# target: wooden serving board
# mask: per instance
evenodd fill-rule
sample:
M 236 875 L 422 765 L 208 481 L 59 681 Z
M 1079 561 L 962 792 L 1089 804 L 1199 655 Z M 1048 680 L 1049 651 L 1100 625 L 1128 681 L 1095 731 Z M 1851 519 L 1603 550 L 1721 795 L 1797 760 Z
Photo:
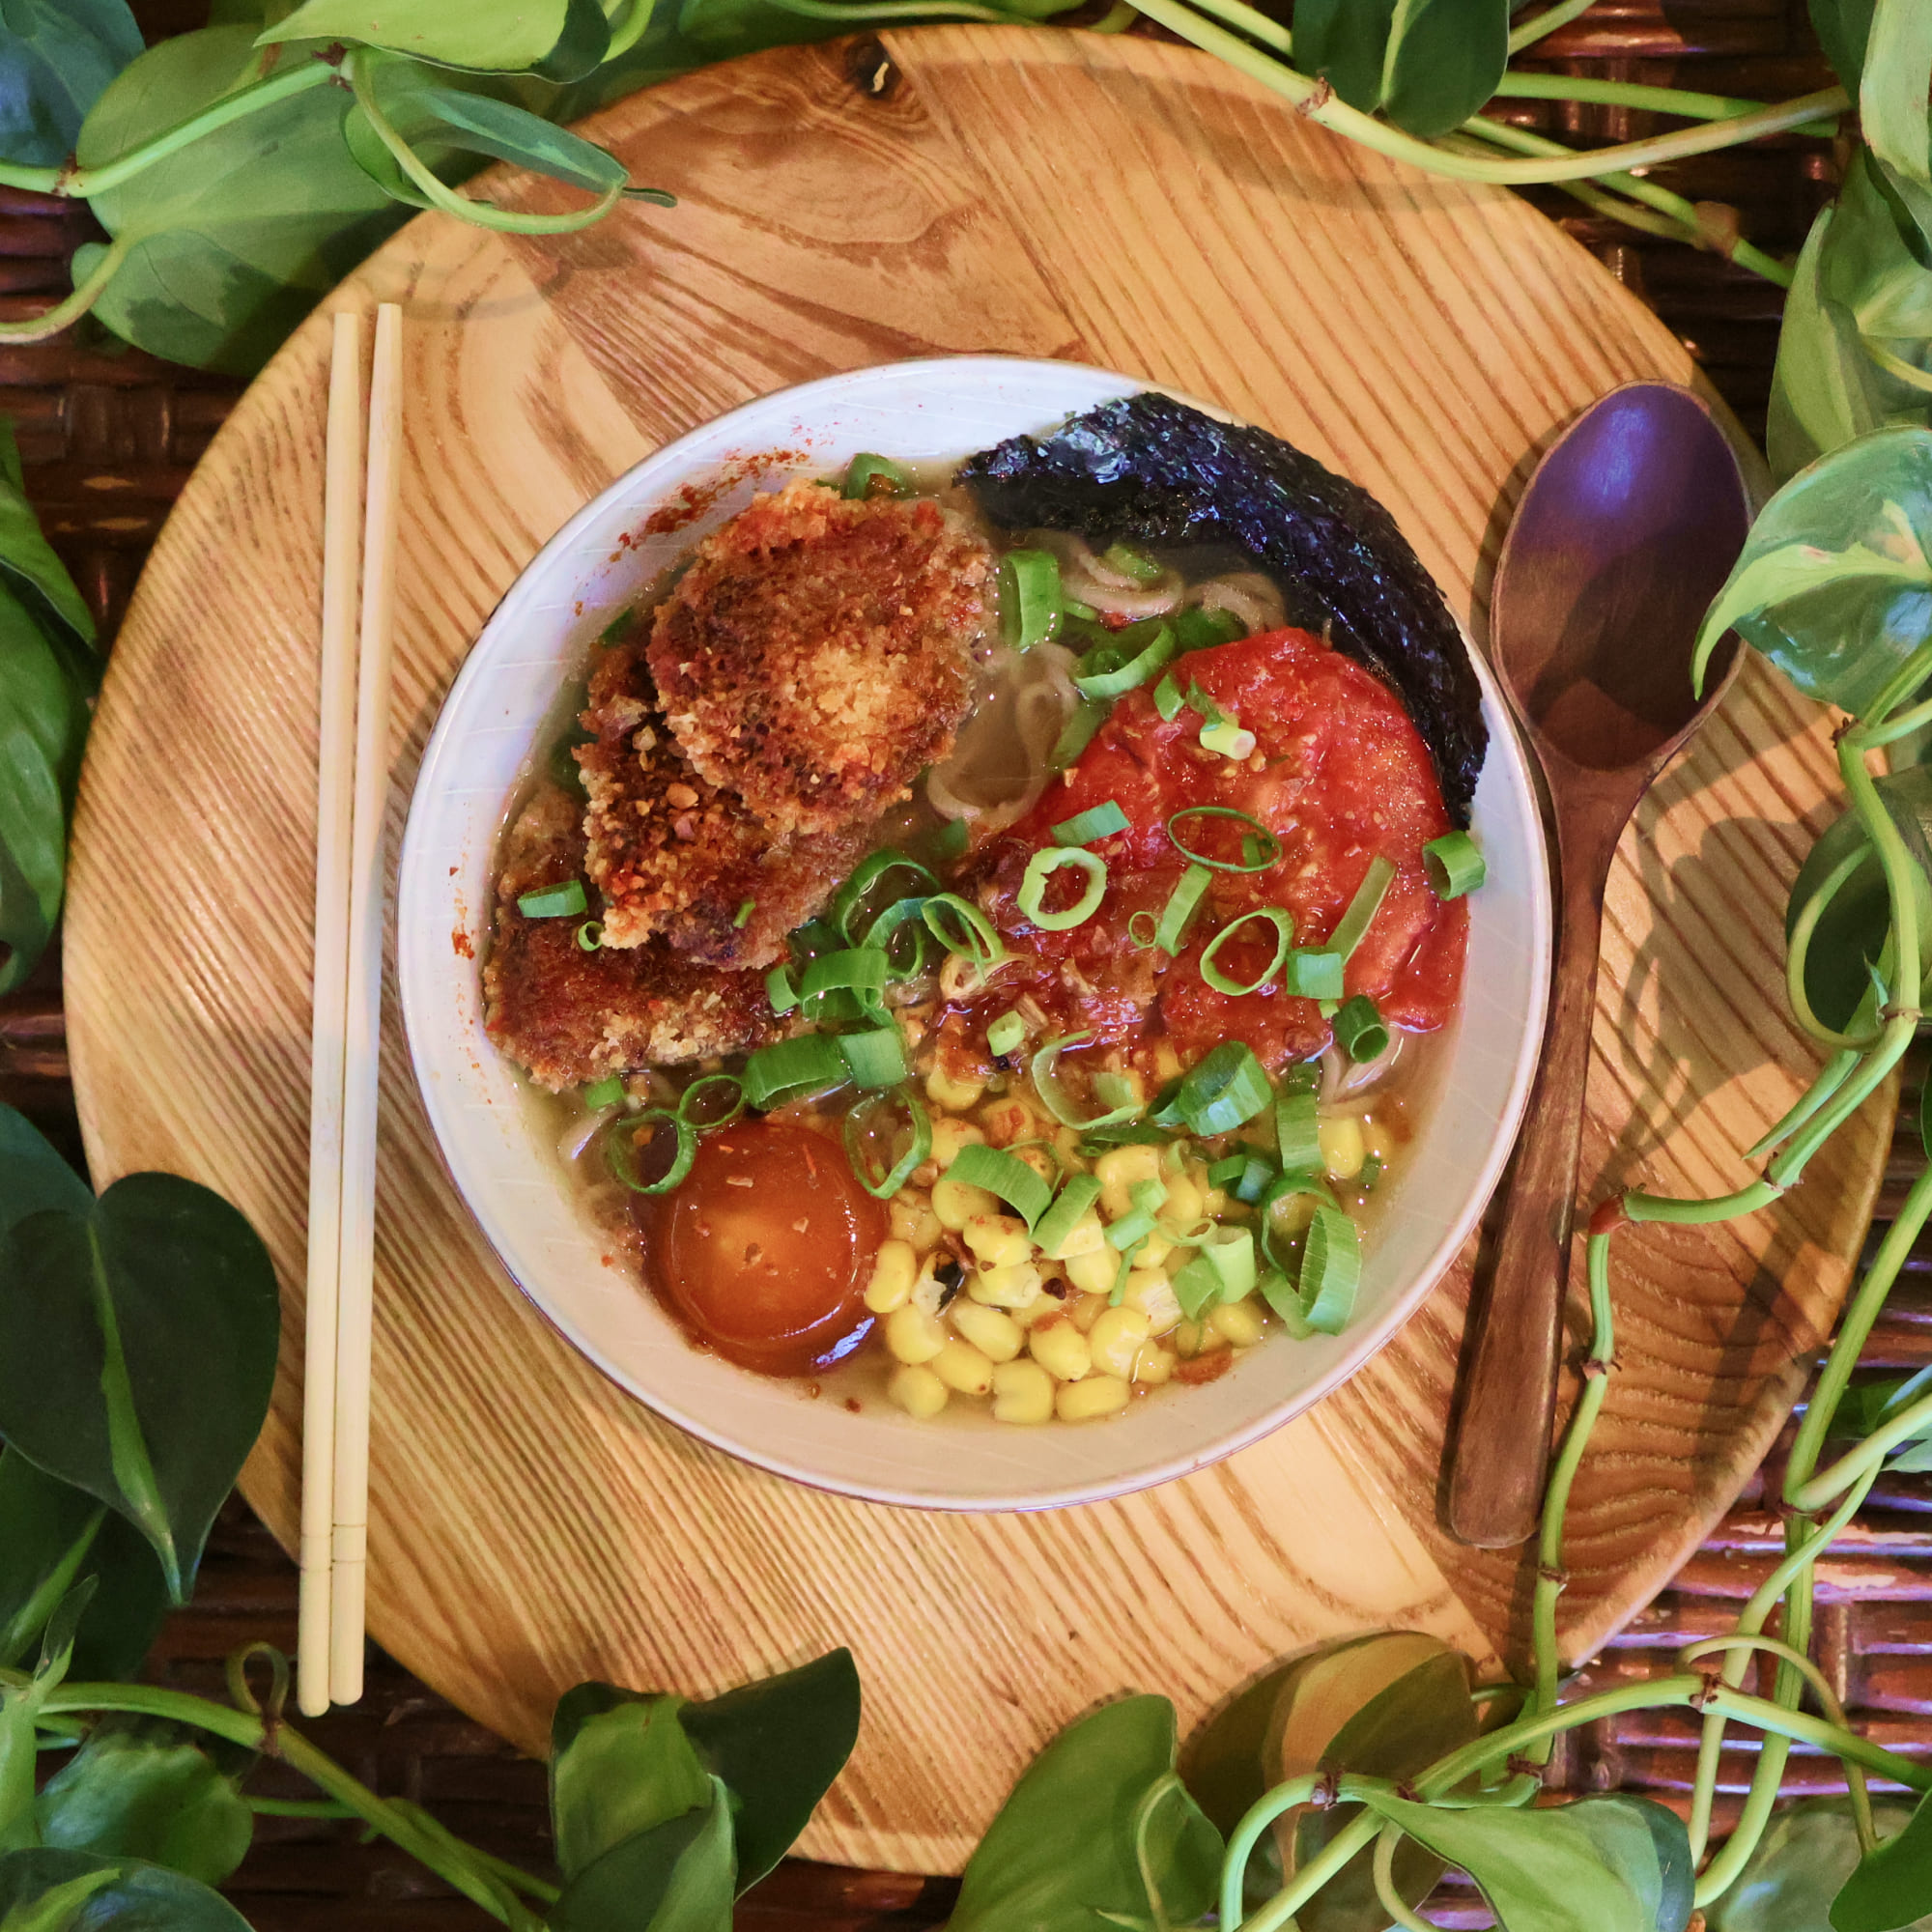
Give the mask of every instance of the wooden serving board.
M 1580 249 L 1512 196 L 1427 180 L 1331 137 L 1204 55 L 1159 43 L 1042 30 L 942 27 L 762 56 L 684 78 L 610 110 L 590 130 L 679 199 L 563 239 L 509 239 L 426 215 L 378 252 L 333 303 L 406 303 L 408 370 L 392 831 L 441 697 L 487 615 L 544 539 L 616 472 L 712 414 L 779 385 L 891 357 L 973 350 L 1067 357 L 1143 373 L 1284 433 L 1378 494 L 1481 639 L 1486 578 L 1508 512 L 1536 456 L 1577 409 L 1624 379 L 1694 377 L 1684 349 Z M 428 1683 L 533 1750 L 558 1690 L 589 1675 L 702 1694 L 845 1641 L 857 1650 L 867 1703 L 857 1754 L 804 1840 L 814 1856 L 915 1870 L 955 1868 L 1033 1751 L 1084 1707 L 1133 1687 L 1171 1693 L 1186 1728 L 1259 1669 L 1319 1636 L 1366 1627 L 1427 1627 L 1492 1662 L 1527 1598 L 1518 1557 L 1462 1549 L 1437 1527 L 1436 1492 L 1468 1272 L 1459 1271 L 1375 1363 L 1315 1411 L 1232 1462 L 1124 1501 L 1038 1516 L 941 1517 L 840 1501 L 745 1468 L 679 1435 L 599 1378 L 516 1293 L 450 1188 L 417 1100 L 392 1002 L 384 1041 L 370 1575 L 372 1634 Z M 76 1081 L 97 1180 L 151 1166 L 196 1176 L 239 1203 L 268 1239 L 284 1280 L 284 1371 L 243 1490 L 287 1545 L 297 1528 L 323 445 L 327 324 L 316 316 L 234 412 L 162 533 L 117 647 L 88 757 L 74 844 L 67 967 Z M 1836 803 L 1828 721 L 1754 666 L 1638 817 L 1611 882 L 1585 1147 L 1586 1178 L 1711 1192 L 1740 1183 L 1746 1148 L 1799 1092 L 1816 1056 L 1784 1016 L 1780 917 L 1788 881 Z M 1574 1504 L 1564 1643 L 1585 1657 L 1690 1552 L 1764 1451 L 1844 1293 L 1879 1177 L 1892 1099 L 1882 1094 L 1777 1209 L 1727 1229 L 1635 1232 L 1618 1246 L 1619 1375 Z M 518 206 L 561 207 L 565 191 L 513 177 L 481 185 Z

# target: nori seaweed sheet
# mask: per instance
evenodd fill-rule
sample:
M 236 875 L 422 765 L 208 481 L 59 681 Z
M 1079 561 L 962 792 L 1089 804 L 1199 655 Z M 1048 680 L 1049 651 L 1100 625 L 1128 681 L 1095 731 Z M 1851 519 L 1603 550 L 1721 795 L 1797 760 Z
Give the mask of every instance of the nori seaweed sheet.
M 1292 623 L 1321 634 L 1398 693 L 1430 750 L 1452 821 L 1465 829 L 1487 742 L 1479 685 L 1445 600 L 1388 513 L 1369 493 L 1265 430 L 1227 425 L 1164 395 L 1147 392 L 1098 406 L 1043 440 L 1019 436 L 966 460 L 957 474 L 996 525 L 1068 530 L 1100 542 L 1233 544 L 1282 583 Z

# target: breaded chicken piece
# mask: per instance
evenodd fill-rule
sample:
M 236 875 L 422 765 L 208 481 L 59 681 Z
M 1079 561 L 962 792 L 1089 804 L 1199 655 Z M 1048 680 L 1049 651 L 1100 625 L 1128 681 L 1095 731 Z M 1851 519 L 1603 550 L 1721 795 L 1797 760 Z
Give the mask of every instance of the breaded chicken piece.
M 578 803 L 558 786 L 544 784 L 531 796 L 505 838 L 494 940 L 484 970 L 487 1029 L 499 1049 L 555 1091 L 617 1072 L 747 1050 L 782 1034 L 757 972 L 724 972 L 687 960 L 660 941 L 621 951 L 583 952 L 576 942 L 577 919 L 526 919 L 516 907 L 520 895 L 582 875 L 584 844 Z
M 597 739 L 574 753 L 588 795 L 586 875 L 603 895 L 602 925 L 606 947 L 632 948 L 659 936 L 695 961 L 735 968 L 767 967 L 784 954 L 786 934 L 818 912 L 865 850 L 873 816 L 821 834 L 777 837 L 749 815 L 740 800 L 704 780 L 681 753 L 657 704 L 640 641 L 621 642 L 604 652 L 593 668 L 582 723 Z
M 928 498 L 847 500 L 831 488 L 802 480 L 762 497 L 696 547 L 693 561 L 657 613 L 646 655 L 671 730 L 694 767 L 708 782 L 737 795 L 770 833 L 829 832 L 876 815 L 905 797 L 920 771 L 945 756 L 968 709 L 972 641 L 982 621 L 991 552 Z

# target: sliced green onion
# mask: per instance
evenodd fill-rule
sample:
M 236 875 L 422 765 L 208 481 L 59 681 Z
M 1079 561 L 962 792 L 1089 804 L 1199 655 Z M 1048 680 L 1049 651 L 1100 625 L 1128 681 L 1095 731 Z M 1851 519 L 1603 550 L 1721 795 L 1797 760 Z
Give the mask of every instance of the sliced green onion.
M 600 950 L 603 943 L 603 927 L 601 922 L 586 919 L 576 930 L 575 939 L 580 950 L 588 952 Z
M 697 1133 L 690 1123 L 663 1109 L 652 1109 L 634 1117 L 625 1117 L 611 1123 L 605 1136 L 605 1158 L 610 1173 L 628 1189 L 647 1196 L 668 1192 L 686 1178 L 696 1157 Z M 638 1137 L 646 1122 L 667 1122 L 676 1134 L 676 1150 L 668 1169 L 658 1180 L 647 1183 L 639 1179 L 637 1160 L 639 1151 Z
M 1199 714 L 1208 724 L 1236 722 L 1196 681 L 1190 680 L 1185 696 L 1185 705 Z
M 738 907 L 732 922 L 734 928 L 742 929 L 749 923 L 755 907 L 755 899 L 746 898 Z
M 836 988 L 801 1001 L 799 1011 L 801 1019 L 817 1024 L 858 1020 L 883 1011 L 882 1006 L 869 1003 L 872 998 L 845 988 Z
M 1293 995 L 1320 1000 L 1339 1000 L 1344 986 L 1344 961 L 1342 953 L 1325 949 L 1292 950 L 1285 963 L 1285 983 L 1287 991 Z
M 1018 1013 L 1009 1011 L 999 1016 L 988 1027 L 986 1037 L 989 1049 L 999 1059 L 1013 1053 L 1025 1040 L 1027 1030 L 1026 1023 Z
M 1220 1300 L 1221 1286 L 1218 1274 L 1207 1260 L 1198 1255 L 1171 1275 L 1171 1284 L 1183 1313 L 1188 1320 L 1198 1321 Z
M 1373 1061 L 1387 1049 L 1390 1038 L 1389 1031 L 1372 998 L 1366 995 L 1356 995 L 1342 1005 L 1332 1021 L 1336 1042 L 1350 1060 L 1358 1065 Z
M 1089 1031 L 1048 1041 L 1033 1056 L 1030 1070 L 1034 1085 L 1048 1112 L 1062 1124 L 1083 1132 L 1111 1126 L 1132 1119 L 1142 1111 L 1138 1102 L 1122 1102 L 1087 1120 L 1080 1117 L 1059 1086 L 1058 1065 L 1063 1049 L 1087 1043 L 1094 1037 Z M 1098 1080 L 1094 1084 L 1098 1094 Z
M 1246 625 L 1230 611 L 1192 606 L 1177 613 L 1173 620 L 1184 651 L 1207 648 L 1236 640 L 1247 635 Z
M 1163 675 L 1154 688 L 1152 698 L 1157 714 L 1163 722 L 1171 722 L 1185 706 L 1185 698 L 1170 671 Z
M 781 966 L 773 968 L 766 976 L 765 984 L 769 1003 L 775 1015 L 782 1015 L 791 1011 L 800 1005 L 800 996 L 788 967 Z
M 914 976 L 925 967 L 927 934 L 922 916 L 927 900 L 924 896 L 908 896 L 891 903 L 877 915 L 858 944 L 884 952 L 889 965 L 889 977 L 903 978 Z
M 1144 1097 L 1138 1077 L 1129 1074 L 1103 1069 L 1093 1077 L 1092 1085 L 1094 1095 L 1104 1107 L 1114 1110 L 1130 1109 L 1135 1116 L 1144 1108 Z
M 1218 806 L 1190 806 L 1175 812 L 1167 820 L 1164 828 L 1172 845 L 1192 863 L 1219 870 L 1241 873 L 1258 872 L 1279 862 L 1283 849 L 1279 838 L 1254 815 L 1236 809 Z M 1188 846 L 1177 828 L 1182 821 L 1194 818 L 1216 818 L 1236 821 L 1251 829 L 1242 838 L 1242 858 L 1238 861 L 1214 858 Z M 1249 856 L 1250 842 L 1255 842 L 1258 856 Z
M 1171 626 L 1159 624 L 1149 640 L 1141 644 L 1134 626 L 1087 652 L 1079 661 L 1073 682 L 1083 696 L 1092 699 L 1114 699 L 1149 682 L 1179 651 L 1178 639 Z
M 1361 1256 L 1359 1231 L 1352 1220 L 1336 1207 L 1319 1203 L 1304 1242 L 1297 1293 L 1304 1321 L 1316 1332 L 1339 1334 L 1352 1313 L 1360 1277 Z
M 1339 953 L 1346 963 L 1364 937 L 1395 876 L 1396 867 L 1386 857 L 1378 855 L 1374 858 L 1342 919 L 1325 943 L 1327 950 Z
M 904 495 L 912 492 L 914 485 L 912 475 L 903 465 L 877 453 L 861 452 L 851 460 L 842 487 L 842 494 L 847 499 L 862 500 L 875 495 Z
M 1151 1124 L 1127 1122 L 1091 1130 L 1079 1145 L 1078 1151 L 1085 1157 L 1091 1157 L 1113 1148 L 1125 1145 L 1150 1145 L 1159 1147 L 1169 1144 L 1170 1136 L 1161 1128 Z
M 1334 1197 L 1325 1177 L 1318 1168 L 1284 1172 L 1265 1188 L 1257 1206 L 1264 1251 L 1272 1265 L 1292 1269 L 1293 1264 L 1276 1248 L 1275 1209 L 1285 1201 L 1298 1197 L 1313 1197 L 1318 1204 L 1334 1205 Z
M 953 859 L 963 855 L 969 843 L 969 834 L 966 822 L 962 819 L 951 819 L 935 831 L 925 842 L 932 853 L 942 860 Z
M 936 894 L 924 902 L 921 915 L 925 926 L 948 952 L 970 958 L 982 980 L 988 968 L 1006 956 L 1005 943 L 980 909 L 956 894 Z
M 584 1086 L 582 1099 L 585 1106 L 593 1111 L 599 1111 L 622 1103 L 626 1092 L 622 1078 L 616 1075 L 611 1075 Z
M 712 1131 L 734 1122 L 744 1112 L 747 1104 L 742 1077 L 726 1071 L 702 1076 L 688 1087 L 680 1097 L 675 1112 L 675 1117 L 700 1133 Z M 730 1097 L 726 1111 L 707 1115 L 705 1111 L 708 1104 L 703 1095 L 720 1088 L 728 1089 Z
M 999 576 L 1002 627 L 1006 643 L 1016 651 L 1024 652 L 1053 639 L 1060 627 L 1063 604 L 1058 558 L 1050 552 L 1035 549 L 1019 549 L 1008 552 L 1001 560 Z
M 1219 1227 L 1208 1236 L 1199 1246 L 1198 1257 L 1212 1268 L 1220 1284 L 1220 1300 L 1238 1301 L 1257 1286 L 1258 1275 L 1253 1235 L 1249 1229 Z
M 1352 1184 L 1359 1192 L 1366 1194 L 1375 1191 L 1383 1172 L 1383 1162 L 1378 1154 L 1371 1152 L 1366 1154 L 1362 1165 L 1353 1179 Z
M 758 1047 L 749 1058 L 741 1076 L 748 1104 L 763 1111 L 789 1098 L 846 1083 L 850 1073 L 835 1036 L 813 1034 Z
M 1140 1247 L 1157 1228 L 1157 1215 L 1151 1209 L 1135 1209 L 1110 1225 L 1106 1231 L 1105 1241 L 1119 1252 Z
M 834 991 L 850 990 L 876 1001 L 882 994 L 888 975 L 888 961 L 883 951 L 866 947 L 840 950 L 816 956 L 807 964 L 800 984 L 801 999 L 808 1001 Z
M 864 1031 L 836 1036 L 837 1046 L 852 1080 L 861 1090 L 892 1087 L 906 1079 L 909 1070 L 905 1057 L 903 1036 L 895 1023 Z
M 1157 582 L 1165 572 L 1162 565 L 1142 552 L 1122 542 L 1116 542 L 1100 554 L 1099 561 L 1106 567 L 1130 578 L 1138 583 L 1148 584 Z
M 1148 1117 L 1151 1123 L 1156 1126 L 1177 1130 L 1184 1124 L 1178 1101 L 1183 1082 L 1178 1077 L 1162 1088 L 1155 1097 Z
M 794 930 L 788 937 L 788 948 L 794 961 L 804 963 L 823 953 L 839 950 L 849 942 L 824 920 L 812 919 Z
M 1127 924 L 1127 931 L 1130 943 L 1140 950 L 1150 950 L 1157 944 L 1158 922 L 1156 917 L 1151 910 L 1143 909 L 1132 914 Z
M 1240 916 L 1222 928 L 1203 951 L 1198 966 L 1202 979 L 1216 991 L 1234 997 L 1243 997 L 1258 991 L 1271 980 L 1288 956 L 1293 933 L 1293 920 L 1288 913 L 1276 907 L 1263 907 Z M 1257 920 L 1270 923 L 1276 934 L 1276 946 L 1264 970 L 1247 983 L 1238 983 L 1223 972 L 1214 961 L 1222 946 L 1244 925 Z
M 1099 613 L 1094 608 L 1079 600 L 1063 595 L 1062 604 L 1065 614 L 1068 617 L 1077 619 L 1084 622 L 1094 623 L 1098 621 Z
M 1109 701 L 1084 698 L 1067 719 L 1051 750 L 1048 759 L 1049 768 L 1056 772 L 1065 770 L 1076 761 L 1098 731 L 1112 709 Z
M 1466 832 L 1455 831 L 1428 842 L 1422 848 L 1424 867 L 1437 898 L 1448 902 L 1479 888 L 1486 882 L 1487 870 L 1484 856 Z
M 1020 913 L 1042 930 L 1066 930 L 1085 923 L 1098 907 L 1106 891 L 1108 868 L 1101 857 L 1077 845 L 1039 849 L 1028 862 L 1014 901 Z M 1051 874 L 1069 866 L 1086 873 L 1087 885 L 1072 906 L 1050 912 L 1042 904 Z
M 1257 740 L 1253 731 L 1240 726 L 1236 720 L 1225 717 L 1220 720 L 1205 724 L 1199 735 L 1199 741 L 1203 748 L 1230 759 L 1239 760 L 1248 758 L 1256 750 Z
M 854 923 L 879 882 L 898 872 L 907 873 L 918 898 L 939 890 L 940 881 L 926 866 L 895 850 L 886 848 L 868 855 L 844 881 L 834 898 L 828 922 L 849 947 L 872 942 L 863 939 Z M 902 904 L 908 889 L 902 888 L 895 895 Z
M 1235 1198 L 1248 1205 L 1256 1204 L 1278 1174 L 1275 1163 L 1256 1150 L 1244 1149 L 1228 1155 L 1208 1166 L 1208 1177 L 1210 1186 L 1224 1189 Z
M 1175 887 L 1159 918 L 1154 936 L 1154 946 L 1172 954 L 1179 954 L 1186 930 L 1212 877 L 1211 869 L 1203 864 L 1191 863 Z
M 1309 1062 L 1288 1069 L 1275 1098 L 1278 1164 L 1285 1173 L 1303 1169 L 1319 1171 L 1322 1163 L 1319 1135 L 1319 1093 L 1321 1078 L 1319 1063 Z
M 857 1179 L 875 1198 L 886 1199 L 895 1196 L 930 1154 L 932 1135 L 929 1117 L 915 1088 L 909 1082 L 886 1094 L 862 1101 L 846 1114 L 842 1125 L 842 1137 L 849 1163 Z M 876 1176 L 862 1145 L 869 1118 L 878 1107 L 895 1101 L 905 1110 L 911 1128 L 911 1144 L 887 1172 Z
M 1101 804 L 1088 809 L 1052 826 L 1048 831 L 1056 845 L 1066 847 L 1085 846 L 1100 838 L 1130 829 L 1130 820 L 1117 801 L 1110 798 Z
M 1050 1207 L 1034 1225 L 1032 1232 L 1036 1244 L 1048 1259 L 1062 1259 L 1058 1251 L 1077 1224 L 1098 1200 L 1102 1191 L 1101 1183 L 1092 1176 L 1080 1175 L 1067 1179 Z
M 980 1144 L 970 1143 L 962 1147 L 942 1177 L 966 1185 L 980 1187 L 1007 1202 L 1026 1222 L 1030 1231 L 1035 1229 L 1048 1208 L 1053 1190 L 1032 1166 L 1006 1151 Z
M 518 911 L 526 918 L 537 919 L 580 916 L 587 911 L 588 901 L 582 879 L 572 879 L 556 885 L 525 893 L 518 897 Z
M 1179 1174 L 1184 1173 L 1191 1144 L 1183 1137 L 1169 1141 L 1163 1151 L 1163 1165 L 1170 1173 Z
M 1119 1307 L 1122 1302 L 1129 1274 L 1137 1263 L 1147 1242 L 1144 1236 L 1121 1253 L 1108 1297 L 1110 1307 Z
M 1239 1041 L 1223 1041 L 1203 1058 L 1183 1078 L 1175 1102 L 1192 1133 L 1199 1137 L 1232 1131 L 1265 1110 L 1273 1096 L 1265 1071 L 1250 1047 Z

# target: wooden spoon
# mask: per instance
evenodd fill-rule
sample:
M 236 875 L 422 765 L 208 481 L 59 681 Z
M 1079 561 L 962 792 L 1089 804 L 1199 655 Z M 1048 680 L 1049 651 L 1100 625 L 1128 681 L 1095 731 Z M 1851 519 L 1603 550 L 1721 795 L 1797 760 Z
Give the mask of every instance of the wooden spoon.
M 1702 616 L 1740 554 L 1751 517 L 1746 485 L 1727 439 L 1690 390 L 1660 384 L 1628 384 L 1580 415 L 1542 459 L 1518 507 L 1494 577 L 1491 600 L 1491 658 L 1546 775 L 1554 823 L 1559 883 L 1551 1001 L 1543 1059 L 1521 1128 L 1514 1178 L 1496 1235 L 1487 1294 L 1478 1293 L 1448 1496 L 1449 1526 L 1463 1542 L 1489 1547 L 1516 1545 L 1532 1533 L 1542 1503 L 1550 1439 L 1605 883 L 1620 834 L 1654 779 L 1718 699 L 1737 668 L 1735 642 L 1721 645 L 1700 703 L 1690 689 L 1691 651 Z

